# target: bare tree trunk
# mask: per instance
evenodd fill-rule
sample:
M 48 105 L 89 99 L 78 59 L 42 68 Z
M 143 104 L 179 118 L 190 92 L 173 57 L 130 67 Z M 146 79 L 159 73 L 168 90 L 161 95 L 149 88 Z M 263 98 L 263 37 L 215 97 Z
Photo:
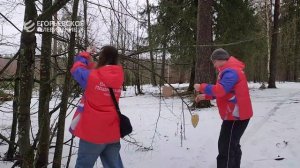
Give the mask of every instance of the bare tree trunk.
M 147 21 L 148 37 L 150 53 L 150 59 L 151 63 L 150 61 L 151 67 L 151 82 L 153 86 L 156 86 L 157 85 L 155 76 L 155 72 L 154 59 L 153 52 L 152 48 L 153 50 L 152 34 L 150 19 L 151 19 L 150 14 L 150 9 L 149 0 L 146 0 L 147 6 Z
M 195 59 L 193 59 L 192 64 L 191 72 L 190 76 L 190 80 L 189 85 L 187 90 L 189 91 L 193 91 L 194 90 L 195 78 L 195 63 L 196 65 Z
M 136 71 L 134 74 L 135 76 L 135 83 L 137 91 L 137 95 L 143 94 L 141 87 L 140 71 L 140 66 L 138 65 L 136 65 L 134 64 Z M 139 55 L 137 55 L 137 61 L 139 61 Z
M 265 15 L 266 19 L 266 32 L 267 48 L 267 73 L 269 79 L 270 71 L 269 67 L 270 65 L 270 23 L 269 10 L 270 12 L 269 7 L 269 5 L 268 0 L 265 0 L 265 13 L 266 17 Z
M 210 60 L 210 56 L 212 52 L 212 48 L 210 47 L 201 47 L 198 45 L 202 45 L 206 44 L 207 45 L 212 44 L 213 40 L 212 35 L 213 11 L 212 13 L 213 0 L 198 0 L 198 4 L 197 25 L 197 45 L 196 52 L 197 54 L 195 72 L 195 83 L 199 83 L 206 82 L 212 83 L 214 78 L 213 76 L 214 74 L 214 70 L 212 65 L 211 64 Z M 209 107 L 211 106 L 210 101 L 203 101 L 199 103 L 201 104 L 197 104 L 198 107 Z
M 161 71 L 160 86 L 163 86 L 164 84 L 165 74 L 165 70 L 166 56 L 166 49 L 167 45 L 166 43 L 166 39 L 164 39 L 163 44 L 163 49 L 162 58 Z
M 297 0 L 296 17 L 296 43 L 295 47 L 294 62 L 294 77 L 293 75 L 294 81 L 298 81 L 299 76 L 298 73 L 300 72 L 298 72 L 300 56 L 300 0 Z
M 111 9 L 110 14 L 110 45 L 113 45 L 114 43 L 114 18 L 112 17 L 113 13 L 112 15 L 113 11 Z M 114 4 L 114 0 L 112 2 L 112 8 Z
M 83 0 L 83 4 L 84 18 L 84 27 L 85 39 L 84 44 L 86 49 L 89 45 L 88 38 L 88 30 L 87 15 L 87 0 Z
M 141 87 L 141 83 L 140 68 L 139 64 L 133 64 L 136 70 L 136 73 L 134 73 L 135 77 L 135 83 L 137 91 L 137 93 L 138 95 L 143 94 Z M 137 23 L 136 32 L 137 30 L 136 35 L 136 47 L 135 45 L 137 52 L 139 49 L 139 40 L 140 42 L 139 31 L 140 24 L 139 22 Z M 137 61 L 139 61 L 139 54 L 137 54 L 136 59 L 137 57 Z M 138 13 L 136 17 L 139 18 L 139 14 Z M 138 9 L 138 1 L 136 5 L 137 7 Z
M 53 168 L 59 168 L 61 167 L 61 163 L 63 147 L 64 134 L 65 124 L 65 119 L 67 110 L 68 100 L 70 92 L 71 75 L 69 71 L 70 70 L 73 63 L 73 58 L 75 54 L 74 49 L 75 51 L 75 38 L 76 32 L 72 31 L 71 33 L 69 46 L 68 59 L 68 63 L 67 72 L 65 78 L 65 82 L 63 87 L 63 91 L 61 101 L 62 99 L 62 104 L 60 110 L 58 124 L 58 129 L 57 134 L 56 145 L 53 162 Z M 72 17 L 72 21 L 76 21 L 77 19 L 78 6 L 79 0 L 74 0 Z
M 75 136 L 72 136 L 70 147 L 69 152 L 68 158 L 66 166 L 66 168 L 69 168 L 70 163 L 72 155 L 72 152 L 73 144 Z
M 17 64 L 16 75 L 15 74 L 14 85 L 14 91 L 13 108 L 13 119 L 11 129 L 10 140 L 11 142 L 15 142 L 16 137 L 17 125 L 17 121 L 19 110 L 18 108 L 20 104 L 19 103 L 20 99 L 19 101 L 20 83 L 20 78 L 19 80 L 20 74 L 20 62 L 18 58 Z M 10 143 L 9 146 L 6 156 L 7 161 L 8 160 L 10 160 L 14 157 L 15 151 L 15 145 L 12 143 Z
M 31 123 L 30 118 L 30 106 L 32 94 L 34 73 L 35 54 L 36 42 L 36 38 L 35 34 L 36 30 L 36 20 L 45 20 L 50 14 L 50 16 L 66 4 L 70 0 L 62 0 L 52 6 L 51 5 L 51 9 L 47 10 L 37 17 L 37 11 L 35 5 L 35 0 L 25 0 L 25 11 L 24 22 L 25 24 L 21 35 L 20 54 L 19 58 L 20 64 L 20 94 L 19 98 L 20 102 L 19 104 L 18 125 L 18 142 L 21 160 L 21 168 L 33 168 L 34 153 L 33 149 L 30 144 L 30 127 Z
M 57 74 L 56 69 L 57 68 L 55 64 L 54 66 L 55 58 L 51 58 L 51 75 L 50 73 L 51 79 L 55 77 L 56 77 Z M 58 42 L 57 38 L 54 38 L 53 41 L 53 55 L 58 55 L 59 51 L 58 53 Z M 57 79 L 54 79 L 52 83 L 52 88 L 54 91 L 57 87 Z M 57 16 L 58 18 L 57 11 L 54 15 L 54 22 L 57 23 L 58 21 L 58 20 Z M 57 26 L 54 26 L 54 30 L 53 34 L 56 35 L 57 35 L 57 31 L 56 30 Z M 56 3 L 59 0 L 55 0 Z
M 277 56 L 278 50 L 277 51 L 278 45 L 278 41 L 279 27 L 279 23 L 280 5 L 280 0 L 275 0 L 274 17 L 274 23 L 272 33 L 272 42 L 271 47 L 270 64 L 270 74 L 269 79 L 268 88 L 276 88 L 276 84 L 275 84 L 277 72 L 277 60 L 278 60 Z
M 49 104 L 51 95 L 50 74 L 50 67 L 51 69 L 49 62 L 51 62 L 51 53 L 52 33 L 50 32 L 44 32 L 42 35 L 41 57 L 40 72 L 40 80 L 39 103 L 39 109 L 38 113 L 39 125 L 39 141 L 36 158 L 35 167 L 47 167 L 48 163 L 49 145 L 50 129 L 50 125 Z M 43 11 L 45 11 L 52 6 L 52 0 L 44 0 L 43 3 Z M 45 17 L 45 21 L 51 21 L 52 17 L 51 15 L 46 18 Z
M 122 26 L 119 17 L 120 19 L 120 14 L 119 13 L 115 13 L 115 17 L 116 16 L 118 22 L 117 27 L 117 35 L 116 44 L 117 48 L 121 48 L 119 47 L 120 45 L 120 41 L 121 27 Z M 119 11 L 120 11 L 120 7 L 119 2 L 118 0 L 117 9 Z
M 33 84 L 35 55 L 36 39 L 35 34 L 36 28 L 30 31 L 32 29 L 27 29 L 26 30 L 24 26 L 21 36 L 21 40 L 20 53 L 19 60 L 21 65 L 20 70 L 20 99 L 18 121 L 18 133 L 19 137 L 18 142 L 20 153 L 22 160 L 22 168 L 33 168 L 33 149 L 31 148 L 30 141 L 30 105 L 31 101 Z M 34 22 L 37 15 L 37 12 L 35 6 L 35 0 L 25 0 L 25 12 L 24 23 Z

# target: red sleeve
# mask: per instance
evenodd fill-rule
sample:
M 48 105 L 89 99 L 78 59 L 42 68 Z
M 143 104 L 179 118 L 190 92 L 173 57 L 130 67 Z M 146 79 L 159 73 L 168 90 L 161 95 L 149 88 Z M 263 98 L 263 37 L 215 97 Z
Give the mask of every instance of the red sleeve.
M 85 51 L 81 52 L 77 55 L 79 55 L 89 60 L 91 57 L 90 53 Z
M 206 93 L 204 91 L 207 85 L 206 83 L 202 83 L 201 85 L 200 83 L 200 86 L 199 91 L 202 93 Z
M 205 94 L 205 99 L 208 100 L 213 100 L 214 98 L 215 97 L 211 96 Z

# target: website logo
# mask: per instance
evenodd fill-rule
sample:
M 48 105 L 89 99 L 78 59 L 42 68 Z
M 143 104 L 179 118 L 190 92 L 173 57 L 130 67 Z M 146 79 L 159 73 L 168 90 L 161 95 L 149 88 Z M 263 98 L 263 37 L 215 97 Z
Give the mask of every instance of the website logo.
M 24 23 L 23 27 L 24 31 L 29 33 L 34 31 L 35 29 L 35 24 L 32 20 L 28 20 L 28 21 Z

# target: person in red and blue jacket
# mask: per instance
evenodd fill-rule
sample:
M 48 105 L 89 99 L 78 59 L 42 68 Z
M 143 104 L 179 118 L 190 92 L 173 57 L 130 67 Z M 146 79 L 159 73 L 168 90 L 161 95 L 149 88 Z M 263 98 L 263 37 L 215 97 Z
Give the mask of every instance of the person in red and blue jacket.
M 217 168 L 240 168 L 241 157 L 242 153 L 240 144 L 240 140 L 248 124 L 250 119 L 253 115 L 253 113 L 247 80 L 244 71 L 245 65 L 240 61 L 234 57 L 229 55 L 227 51 L 221 48 L 214 50 L 211 56 L 211 59 L 215 67 L 219 72 L 217 81 L 215 85 L 203 83 L 194 85 L 195 90 L 204 93 L 198 95 L 195 99 L 196 103 L 202 100 L 209 100 L 216 99 L 217 104 L 220 116 L 223 120 L 219 137 L 218 143 L 218 147 L 219 153 L 217 157 Z
M 100 156 L 104 168 L 123 168 L 122 161 L 119 152 L 121 147 L 120 142 L 120 136 L 119 117 L 116 111 L 114 104 L 110 95 L 109 88 L 113 88 L 117 101 L 119 101 L 122 86 L 124 79 L 124 75 L 122 66 L 118 65 L 118 60 L 119 56 L 116 48 L 111 46 L 104 46 L 101 50 L 99 58 L 98 65 L 96 66 L 92 64 L 92 58 L 90 53 L 92 49 L 79 53 L 75 58 L 75 62 L 71 70 L 72 76 L 79 84 L 83 88 L 84 92 L 83 96 L 74 115 L 70 128 L 70 132 L 74 135 L 80 138 L 78 154 L 75 168 L 92 168 L 94 165 L 98 157 Z

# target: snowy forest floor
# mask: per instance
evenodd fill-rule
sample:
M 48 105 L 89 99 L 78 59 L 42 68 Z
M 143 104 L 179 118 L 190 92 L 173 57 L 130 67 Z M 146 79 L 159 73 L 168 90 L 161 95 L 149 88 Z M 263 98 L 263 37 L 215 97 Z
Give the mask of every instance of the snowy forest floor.
M 198 109 L 192 112 L 198 114 L 200 119 L 197 127 L 193 128 L 190 119 L 190 115 L 185 105 L 182 105 L 181 98 L 175 97 L 164 99 L 160 99 L 158 95 L 158 89 L 150 86 L 143 86 L 144 95 L 135 97 L 133 88 L 128 87 L 127 91 L 123 92 L 120 101 L 120 110 L 130 118 L 134 129 L 133 134 L 122 141 L 121 156 L 125 167 L 130 168 L 216 168 L 217 144 L 221 123 L 222 122 L 220 118 L 216 107 L 205 109 Z M 254 111 L 254 115 L 241 141 L 243 154 L 241 168 L 300 168 L 300 150 L 300 83 L 287 83 L 277 83 L 278 89 L 272 89 L 258 90 L 259 84 L 250 83 L 250 92 Z M 9 137 L 12 114 L 4 111 L 11 111 L 11 106 L 12 102 L 6 102 L 0 106 L 0 133 Z M 77 156 L 78 138 L 75 138 L 73 152 L 70 167 L 74 167 Z M 68 130 L 73 113 L 70 108 L 71 114 L 67 117 L 66 122 L 65 141 L 69 140 L 71 136 Z M 38 130 L 37 114 L 33 114 L 32 118 L 33 136 Z M 2 157 L 7 150 L 8 144 L 0 143 L 0 156 Z M 32 112 L 37 111 L 37 95 L 32 100 Z M 66 165 L 69 146 L 65 146 L 63 164 Z M 0 168 L 12 167 L 12 163 L 0 161 Z M 54 98 L 50 103 L 52 108 L 60 101 Z M 102 166 L 99 158 L 95 166 L 95 168 L 101 168 Z M 52 147 L 50 151 L 50 156 L 49 161 L 52 161 L 54 151 Z M 58 114 L 56 113 L 50 120 L 55 120 Z M 173 85 L 176 87 L 181 87 L 186 85 Z M 184 100 L 191 104 L 189 99 Z M 80 99 L 76 98 L 75 104 Z M 183 123 L 186 127 L 180 127 Z M 184 115 L 181 114 L 184 109 Z

